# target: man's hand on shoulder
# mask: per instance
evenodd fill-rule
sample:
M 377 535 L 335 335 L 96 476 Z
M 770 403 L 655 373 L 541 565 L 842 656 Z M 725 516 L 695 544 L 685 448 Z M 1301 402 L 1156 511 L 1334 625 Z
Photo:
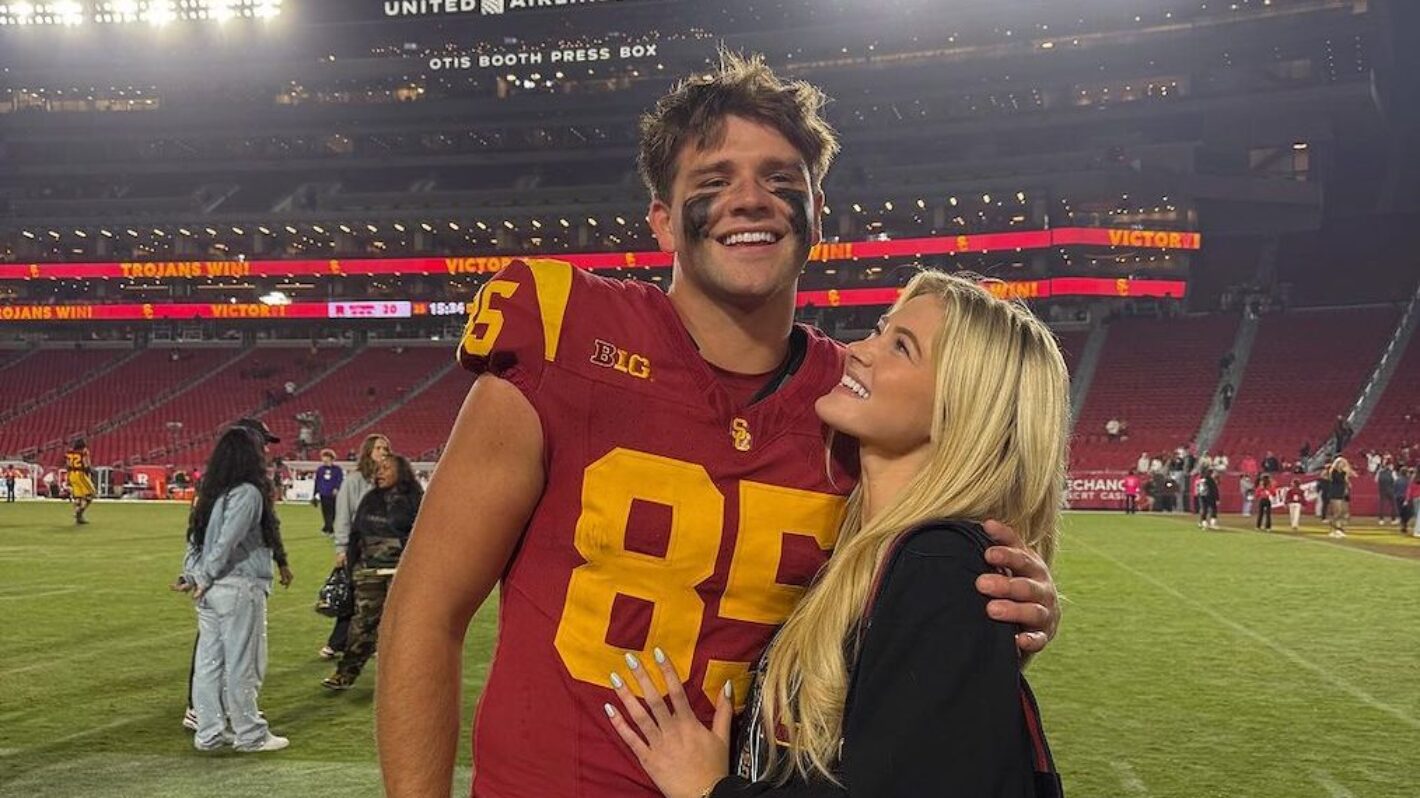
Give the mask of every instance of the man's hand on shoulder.
M 1018 649 L 1026 659 L 1044 649 L 1057 634 L 1061 615 L 1057 591 L 1048 565 L 1034 552 L 1025 546 L 1024 540 L 1011 528 L 996 521 L 987 521 L 984 526 L 986 533 L 998 544 L 988 549 L 985 556 L 990 565 L 1007 570 L 1009 575 L 984 574 L 977 579 L 977 590 L 992 599 L 987 607 L 990 618 L 1019 625 L 1022 631 L 1016 635 Z

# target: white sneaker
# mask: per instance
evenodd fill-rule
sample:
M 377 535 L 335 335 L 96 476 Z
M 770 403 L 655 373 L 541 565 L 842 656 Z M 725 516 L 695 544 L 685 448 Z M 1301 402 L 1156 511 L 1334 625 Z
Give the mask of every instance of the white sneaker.
M 248 753 L 278 751 L 287 748 L 290 743 L 289 738 L 284 737 L 269 733 L 263 742 L 255 746 L 240 748 L 238 750 L 244 753 Z
M 1331 538 L 1343 538 L 1346 536 L 1345 533 L 1338 529 L 1334 529 L 1327 535 Z
M 182 726 L 187 729 L 195 732 L 198 727 L 196 714 L 193 708 L 189 707 L 185 710 L 182 722 Z
M 1208 528 L 1215 530 L 1219 529 L 1218 522 L 1215 520 L 1211 520 Z
M 215 742 L 209 745 L 203 745 L 194 737 L 194 748 L 199 751 L 212 751 L 217 750 L 225 746 L 233 745 L 235 741 L 235 735 L 229 730 L 224 729 L 220 734 L 219 739 Z

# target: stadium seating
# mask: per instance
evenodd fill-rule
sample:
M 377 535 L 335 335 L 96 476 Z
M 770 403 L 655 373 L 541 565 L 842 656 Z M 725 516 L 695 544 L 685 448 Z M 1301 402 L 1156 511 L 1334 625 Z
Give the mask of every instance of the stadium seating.
M 238 353 L 232 349 L 186 349 L 178 353 L 155 349 L 145 350 L 98 378 L 0 425 L 0 451 L 18 451 L 38 446 L 46 453 L 67 445 L 74 435 L 91 435 L 102 424 L 153 401 L 218 368 Z M 37 362 L 32 357 L 19 367 L 20 374 L 50 371 L 54 367 L 46 356 Z M 105 350 L 87 354 L 100 356 L 94 368 L 131 353 L 124 350 Z M 120 456 L 121 452 L 101 450 L 91 443 L 95 464 L 105 464 Z M 80 353 L 65 353 L 72 357 L 57 359 L 91 364 L 91 358 L 71 358 Z
M 24 413 L 30 405 L 53 397 L 86 379 L 90 374 L 111 364 L 115 359 L 131 355 L 131 350 L 97 349 L 45 349 L 26 357 L 4 372 L 4 379 L 0 379 L 0 413 L 7 417 L 15 413 Z M 26 435 L 26 443 L 15 451 L 40 442 L 35 436 Z M 9 452 L 11 446 L 0 442 L 0 451 Z
M 1329 437 L 1337 415 L 1345 413 L 1357 398 L 1398 321 L 1399 311 L 1391 307 L 1299 311 L 1263 317 L 1245 374 L 1239 387 L 1228 419 L 1213 451 L 1227 454 L 1234 465 L 1248 454 L 1261 458 L 1269 449 L 1284 459 L 1294 458 L 1303 442 L 1310 442 L 1314 450 Z
M 95 437 L 91 443 L 100 462 L 123 460 L 127 462 L 150 461 L 195 465 L 206 456 L 205 446 L 222 426 L 243 416 L 257 413 L 283 395 L 285 383 L 292 382 L 298 388 L 326 366 L 350 354 L 346 348 L 325 348 L 314 352 L 306 345 L 283 348 L 260 347 L 249 351 L 186 392 L 157 405 L 126 423 Z
M 1067 368 L 1073 381 L 1075 372 L 1089 335 L 1088 329 L 1087 330 L 1073 331 L 1058 332 L 1057 337 Z
M 1162 453 L 1193 441 L 1218 383 L 1218 359 L 1232 347 L 1239 321 L 1238 317 L 1214 315 L 1173 319 L 1124 319 L 1111 324 L 1093 380 L 1078 419 L 1072 444 L 1072 465 L 1079 469 L 1123 469 L 1132 467 L 1141 452 Z M 1129 423 L 1129 441 L 1110 442 L 1104 429 L 1111 417 Z
M 415 460 L 434 460 L 445 442 L 460 407 L 473 382 L 473 375 L 455 366 L 401 407 L 373 424 L 336 443 L 335 448 L 342 454 L 356 449 L 366 434 L 377 432 L 388 436 L 395 451 Z
M 1414 447 L 1420 439 L 1420 337 L 1412 337 L 1381 398 L 1364 427 L 1360 429 L 1348 451 L 1361 452 L 1369 450 L 1396 453 L 1404 446 Z
M 369 347 L 309 388 L 262 416 L 276 433 L 283 438 L 280 450 L 289 453 L 294 452 L 299 429 L 295 414 L 310 411 L 320 412 L 323 420 L 323 434 L 329 440 L 335 440 L 368 417 L 403 399 L 410 391 L 450 363 L 452 355 L 448 345 L 407 347 Z

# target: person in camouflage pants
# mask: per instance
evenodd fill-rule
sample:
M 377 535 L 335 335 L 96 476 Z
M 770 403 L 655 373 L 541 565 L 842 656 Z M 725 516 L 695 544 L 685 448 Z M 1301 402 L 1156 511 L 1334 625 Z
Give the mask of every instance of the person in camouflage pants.
M 376 651 L 379 626 L 387 593 L 405 544 L 412 529 L 423 493 L 408 459 L 391 453 L 377 466 L 374 489 L 360 502 L 351 525 L 348 559 L 352 571 L 355 599 L 355 613 L 351 623 L 349 642 L 333 674 L 322 681 L 324 687 L 334 690 L 344 690 L 352 687 L 364 666 Z

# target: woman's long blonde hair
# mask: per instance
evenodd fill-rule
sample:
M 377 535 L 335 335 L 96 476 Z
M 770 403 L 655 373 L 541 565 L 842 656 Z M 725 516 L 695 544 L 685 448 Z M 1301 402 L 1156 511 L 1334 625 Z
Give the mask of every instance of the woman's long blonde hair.
M 1053 333 L 1021 304 L 1000 300 L 976 282 L 935 271 L 925 271 L 913 277 L 892 310 L 922 295 L 936 298 L 943 307 L 944 324 L 932 352 L 937 377 L 928 464 L 890 505 L 864 520 L 862 485 L 849 495 L 835 553 L 769 648 L 761 712 L 765 731 L 788 730 L 788 756 L 771 748 L 771 772 L 782 782 L 795 771 L 807 777 L 814 769 L 830 780 L 838 757 L 850 664 L 858 655 L 852 644 L 874 580 L 896 540 L 916 526 L 936 518 L 997 519 L 1013 527 L 1048 563 L 1054 554 L 1065 479 L 1068 426 L 1068 373 Z

